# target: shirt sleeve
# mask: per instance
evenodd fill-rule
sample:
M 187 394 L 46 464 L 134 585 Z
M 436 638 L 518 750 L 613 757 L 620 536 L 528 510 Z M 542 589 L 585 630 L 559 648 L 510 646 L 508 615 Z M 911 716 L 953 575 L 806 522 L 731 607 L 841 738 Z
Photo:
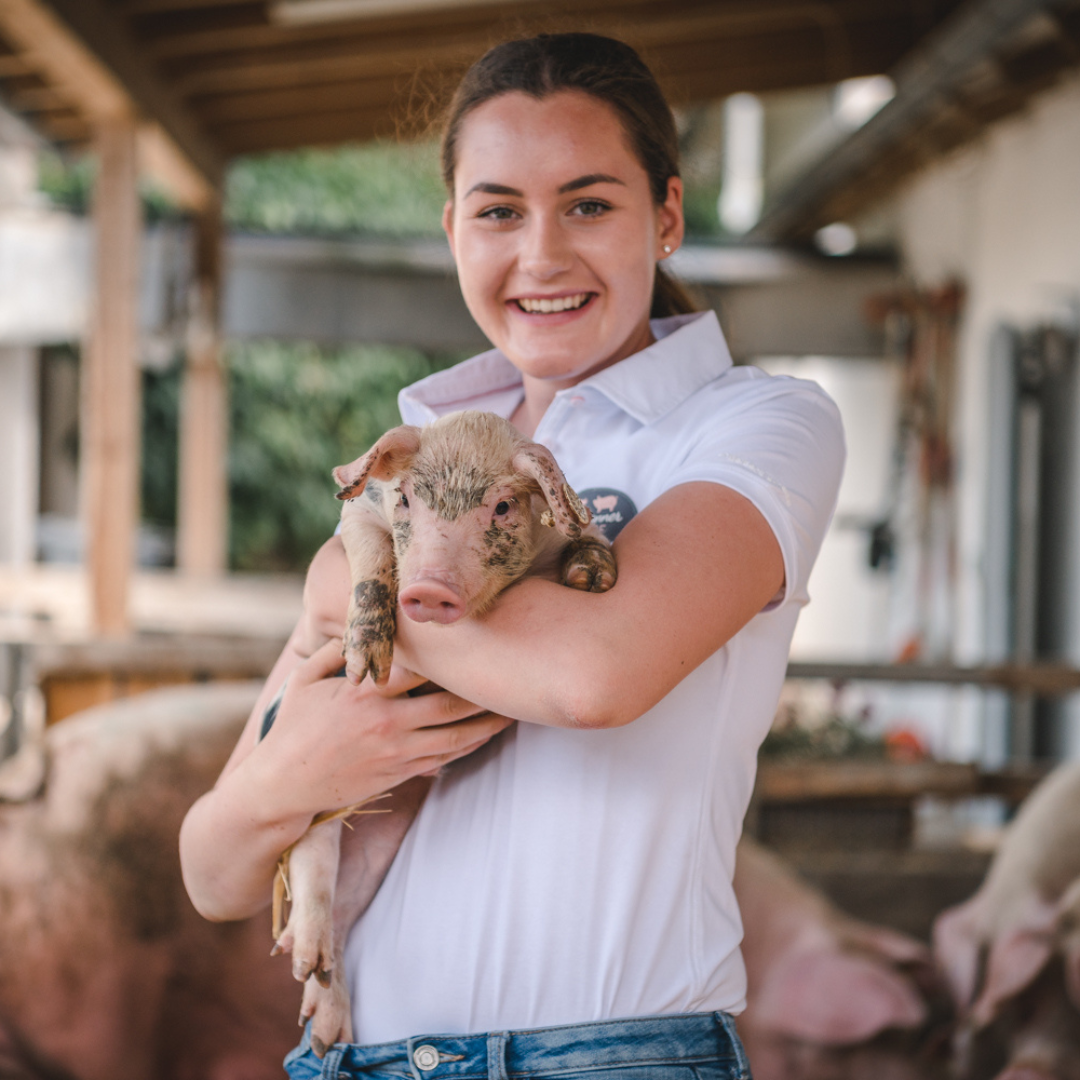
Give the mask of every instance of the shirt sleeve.
M 767 607 L 767 611 L 789 600 L 803 605 L 808 601 L 807 582 L 835 508 L 846 453 L 842 425 L 836 404 L 813 382 L 782 376 L 770 376 L 754 371 L 755 377 L 732 391 L 717 387 L 715 407 L 703 411 L 709 420 L 695 432 L 668 486 L 694 481 L 712 481 L 723 485 L 746 497 L 764 516 L 780 545 L 785 569 L 785 586 Z

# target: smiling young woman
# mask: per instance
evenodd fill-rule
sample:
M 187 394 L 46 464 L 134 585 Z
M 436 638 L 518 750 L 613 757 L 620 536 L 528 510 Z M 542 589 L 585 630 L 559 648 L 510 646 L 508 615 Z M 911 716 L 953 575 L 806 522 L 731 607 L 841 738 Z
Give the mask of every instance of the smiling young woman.
M 286 1063 L 293 1080 L 405 1076 L 622 1080 L 742 1080 L 750 1073 L 732 1021 L 746 1001 L 740 920 L 732 885 L 735 849 L 753 784 L 757 750 L 771 723 L 808 577 L 834 506 L 845 451 L 836 408 L 815 385 L 734 366 L 714 314 L 696 312 L 660 266 L 683 239 L 682 194 L 673 117 L 648 69 L 628 45 L 592 35 L 568 33 L 505 43 L 488 52 L 466 75 L 450 109 L 442 154 L 449 198 L 444 217 L 465 301 L 495 348 L 406 389 L 399 400 L 406 423 L 422 424 L 461 408 L 497 411 L 551 450 L 616 547 L 619 583 L 605 594 L 583 593 L 532 577 L 507 590 L 488 614 L 445 626 L 399 620 L 390 696 L 324 679 L 336 658 L 283 656 L 264 691 L 268 696 L 295 667 L 271 740 L 242 743 L 218 785 L 190 814 L 182 841 L 186 880 L 201 911 L 236 918 L 258 908 L 277 856 L 329 802 L 346 805 L 486 744 L 438 778 L 371 905 L 352 929 L 345 956 L 356 1040 L 317 1057 L 308 1035 Z M 346 586 L 340 542 L 327 543 L 308 575 L 308 602 L 344 614 Z M 446 689 L 425 699 L 401 694 L 424 677 Z

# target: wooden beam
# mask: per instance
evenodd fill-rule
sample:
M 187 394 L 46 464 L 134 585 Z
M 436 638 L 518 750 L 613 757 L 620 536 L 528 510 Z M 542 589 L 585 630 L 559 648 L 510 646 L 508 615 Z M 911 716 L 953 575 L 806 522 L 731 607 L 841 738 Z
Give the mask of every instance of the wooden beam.
M 100 0 L 0 0 L 0 31 L 20 51 L 25 61 L 72 101 L 95 124 L 140 114 L 163 129 L 163 137 L 176 144 L 173 156 L 188 159 L 190 176 L 199 178 L 198 205 L 210 199 L 224 171 L 220 156 L 171 89 L 159 80 L 125 26 Z M 178 195 L 190 206 L 193 190 L 189 183 Z M 160 178 L 168 186 L 171 174 Z
M 371 109 L 351 109 L 340 112 L 327 112 L 286 120 L 252 121 L 215 128 L 215 136 L 232 154 L 247 154 L 292 149 L 299 147 L 331 146 L 347 142 L 393 137 L 396 133 L 395 115 L 390 106 L 377 106 Z
M 181 406 L 179 445 L 178 569 L 203 577 L 221 574 L 226 570 L 228 514 L 227 465 L 228 439 L 228 410 L 226 380 L 222 364 L 220 322 L 220 300 L 223 227 L 220 203 L 215 203 L 195 220 L 195 275 Z
M 721 4 L 674 3 L 670 0 L 621 1 L 581 0 L 537 5 L 534 10 L 516 7 L 510 15 L 492 8 L 463 6 L 457 10 L 410 16 L 288 27 L 268 23 L 260 10 L 230 13 L 229 19 L 188 20 L 184 29 L 174 20 L 146 27 L 147 47 L 157 60 L 183 59 L 196 62 L 202 57 L 239 52 L 293 51 L 340 43 L 347 51 L 394 49 L 397 41 L 411 48 L 414 62 L 450 38 L 470 37 L 481 51 L 502 38 L 552 28 L 586 28 L 648 45 L 655 36 L 693 40 L 703 33 L 733 37 L 751 36 L 795 28 L 815 37 L 806 45 L 820 45 L 823 38 L 841 43 L 850 26 L 881 21 L 903 21 L 913 40 L 923 28 L 905 0 L 833 0 L 826 7 L 815 0 L 728 0 Z
M 84 392 L 82 461 L 83 473 L 83 515 L 87 532 L 92 621 L 95 631 L 107 636 L 124 635 L 129 629 L 128 598 L 138 516 L 140 386 L 137 359 L 137 286 L 141 228 L 137 173 L 136 123 L 131 116 L 122 115 L 98 121 L 95 139 L 99 167 L 94 196 L 96 298 L 84 367 Z

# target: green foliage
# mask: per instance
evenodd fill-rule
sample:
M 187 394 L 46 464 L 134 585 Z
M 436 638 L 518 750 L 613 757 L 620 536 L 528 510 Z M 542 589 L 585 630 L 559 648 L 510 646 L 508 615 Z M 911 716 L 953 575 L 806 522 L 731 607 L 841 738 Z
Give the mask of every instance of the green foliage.
M 793 721 L 769 732 L 759 752 L 763 757 L 786 760 L 821 759 L 885 759 L 887 750 L 885 740 L 879 735 L 868 732 L 865 728 L 865 717 L 861 723 L 834 715 L 813 726 L 805 726 Z
M 689 238 L 716 240 L 724 233 L 718 217 L 719 182 L 706 179 L 687 178 L 684 193 L 684 213 L 687 233 Z
M 63 156 L 52 151 L 38 155 L 38 187 L 55 207 L 80 215 L 88 214 L 91 208 L 96 170 L 95 158 L 88 154 L 76 157 Z M 153 184 L 145 181 L 139 184 L 145 222 L 152 223 L 174 219 L 180 215 L 179 209 L 166 194 Z
M 175 366 L 165 371 L 144 371 L 143 378 L 141 507 L 143 520 L 156 526 L 175 527 L 176 519 L 179 407 L 181 379 L 181 367 Z
M 230 514 L 230 566 L 240 571 L 303 572 L 314 552 L 334 531 L 341 511 L 330 470 L 362 454 L 384 431 L 400 423 L 396 397 L 401 388 L 459 359 L 455 356 L 430 357 L 411 349 L 361 345 L 332 351 L 308 345 L 257 342 L 229 347 L 227 360 L 231 421 L 229 456 Z M 163 372 L 145 372 L 143 382 L 142 520 L 158 526 L 175 527 L 176 517 L 179 411 L 182 371 L 180 365 Z
M 333 532 L 340 514 L 331 469 L 362 454 L 384 431 L 400 422 L 395 399 L 400 388 L 454 361 L 457 357 L 432 358 L 412 349 L 360 345 L 332 352 L 305 345 L 260 342 L 231 347 L 228 360 L 231 419 L 230 474 L 230 561 L 235 569 L 266 571 L 303 570 L 316 550 Z
M 255 231 L 319 233 L 361 232 L 397 236 L 438 236 L 445 193 L 439 174 L 437 149 L 432 143 L 406 144 L 377 143 L 326 150 L 309 150 L 241 159 L 230 170 L 227 183 L 225 211 L 228 222 L 235 228 Z

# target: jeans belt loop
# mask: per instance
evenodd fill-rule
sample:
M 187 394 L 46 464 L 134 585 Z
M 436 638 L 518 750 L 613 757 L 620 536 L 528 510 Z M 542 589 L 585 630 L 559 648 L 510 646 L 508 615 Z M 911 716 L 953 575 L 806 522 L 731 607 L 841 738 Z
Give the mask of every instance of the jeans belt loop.
M 323 1066 L 320 1074 L 321 1080 L 338 1080 L 345 1051 L 343 1047 L 339 1046 L 333 1046 L 327 1052 L 323 1062 Z
M 506 1049 L 509 1037 L 507 1032 L 490 1033 L 487 1040 L 487 1072 L 488 1080 L 509 1080 L 506 1065 Z
M 739 1037 L 734 1019 L 730 1014 L 723 1012 L 716 1012 L 714 1015 L 727 1040 L 726 1048 L 731 1050 L 735 1056 L 740 1078 L 747 1080 L 751 1077 L 750 1065 Z

